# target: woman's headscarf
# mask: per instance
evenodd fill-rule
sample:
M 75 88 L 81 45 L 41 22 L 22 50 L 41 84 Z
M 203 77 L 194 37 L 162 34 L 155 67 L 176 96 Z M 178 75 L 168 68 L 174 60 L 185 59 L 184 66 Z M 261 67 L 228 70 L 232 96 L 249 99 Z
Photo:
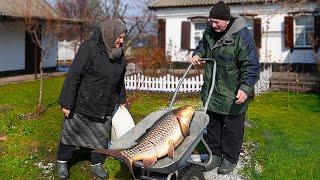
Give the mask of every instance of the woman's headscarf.
M 103 41 L 106 47 L 106 50 L 109 55 L 109 56 L 111 59 L 115 59 L 121 57 L 123 54 L 123 48 L 116 48 L 115 46 L 115 42 L 118 37 L 123 33 L 126 33 L 127 30 L 125 25 L 124 22 L 119 19 L 114 19 L 110 20 L 106 20 L 99 23 L 101 34 Z

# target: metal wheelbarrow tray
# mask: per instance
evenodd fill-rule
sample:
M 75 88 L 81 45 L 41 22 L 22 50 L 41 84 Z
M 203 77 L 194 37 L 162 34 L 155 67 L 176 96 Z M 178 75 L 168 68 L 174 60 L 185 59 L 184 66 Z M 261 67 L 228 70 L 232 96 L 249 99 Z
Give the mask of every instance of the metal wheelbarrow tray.
M 203 134 L 205 133 L 206 127 L 209 122 L 209 116 L 205 113 L 208 105 L 209 97 L 203 111 L 195 111 L 190 126 L 190 134 L 183 141 L 174 151 L 174 158 L 170 159 L 168 156 L 158 159 L 154 165 L 146 169 L 141 161 L 134 161 L 133 167 L 141 169 L 142 173 L 139 179 L 170 179 L 173 175 L 177 176 L 179 174 L 179 170 L 181 170 L 189 165 L 194 165 L 203 169 L 206 169 L 211 161 L 212 157 L 211 151 L 206 143 L 203 139 Z M 127 149 L 133 147 L 138 139 L 145 134 L 150 127 L 165 114 L 171 110 L 171 108 L 180 86 L 187 73 L 188 73 L 192 66 L 191 64 L 187 71 L 184 75 L 180 81 L 173 98 L 168 108 L 151 113 L 142 120 L 133 128 L 120 138 L 112 143 L 111 149 L 118 150 Z M 205 163 L 199 162 L 195 162 L 190 159 L 190 155 L 199 143 L 200 141 L 204 144 L 209 155 L 208 159 Z M 163 174 L 163 176 L 157 175 L 159 176 L 153 177 L 148 175 L 153 172 Z M 211 59 L 201 59 L 204 60 L 211 61 Z M 201 170 L 199 169 L 197 173 L 201 172 L 203 178 Z M 214 69 L 215 73 L 216 66 L 215 64 Z M 184 179 L 190 179 L 185 177 Z M 213 83 L 215 80 L 213 78 Z M 213 86 L 210 88 L 213 89 Z M 209 95 L 210 98 L 210 92 Z
M 192 152 L 196 147 L 201 140 L 203 136 L 204 131 L 209 121 L 208 115 L 200 111 L 196 111 L 192 119 L 190 126 L 190 135 L 186 137 L 182 143 L 175 149 L 174 153 L 174 157 L 175 158 L 171 159 L 167 156 L 161 158 L 151 167 L 145 170 L 161 173 L 168 174 L 172 173 L 184 165 L 189 158 Z M 158 119 L 168 111 L 167 109 L 159 111 L 150 114 L 146 117 L 132 129 L 115 142 L 112 143 L 111 149 L 126 149 L 131 147 L 136 144 L 136 140 L 146 133 L 146 130 L 150 128 Z M 142 161 L 136 161 L 134 164 L 135 166 L 143 168 L 144 167 Z

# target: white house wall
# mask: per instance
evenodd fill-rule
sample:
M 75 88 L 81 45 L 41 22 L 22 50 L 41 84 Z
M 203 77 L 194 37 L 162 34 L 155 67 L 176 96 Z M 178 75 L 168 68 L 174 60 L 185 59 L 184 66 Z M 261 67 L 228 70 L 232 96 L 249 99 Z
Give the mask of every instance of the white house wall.
M 175 61 L 185 61 L 185 58 L 188 57 L 188 51 L 184 50 L 181 50 L 181 22 L 187 20 L 187 18 L 178 18 L 170 17 L 166 19 L 166 50 L 167 54 L 171 56 L 173 58 L 170 60 Z
M 247 6 L 237 5 L 231 6 L 231 12 L 237 14 L 243 13 L 252 14 L 258 14 L 257 18 L 261 18 L 262 22 L 262 46 L 260 49 L 260 62 L 265 63 L 315 63 L 316 56 L 311 49 L 295 49 L 291 54 L 289 49 L 284 46 L 284 17 L 288 15 L 287 13 L 290 12 L 302 10 L 306 10 L 313 11 L 316 5 L 315 3 L 310 3 L 302 6 L 292 8 L 287 6 L 271 5 L 262 5 L 264 4 Z M 166 19 L 166 53 L 172 57 L 172 61 L 188 61 L 192 52 L 180 49 L 181 43 L 181 25 L 182 21 L 187 21 L 188 17 L 201 16 L 208 16 L 211 7 L 193 7 L 189 8 L 166 8 L 157 10 L 156 13 L 158 19 Z M 191 49 L 194 48 L 192 45 L 194 39 L 190 38 Z M 191 22 L 191 34 L 193 31 L 193 25 Z
M 22 23 L 12 22 L 0 22 L 0 71 L 5 71 L 20 70 L 25 68 L 25 34 L 24 30 L 23 25 Z
M 262 46 L 260 49 L 260 62 L 267 63 L 316 63 L 315 55 L 311 49 L 294 49 L 292 53 L 290 53 L 290 49 L 285 47 L 284 43 L 284 19 L 287 14 L 283 9 L 279 8 L 279 6 L 275 6 L 268 11 L 262 11 L 257 17 L 261 18 L 262 22 Z M 302 7 L 302 9 L 311 10 L 310 6 L 305 6 L 307 7 Z M 298 11 L 296 9 L 289 11 Z

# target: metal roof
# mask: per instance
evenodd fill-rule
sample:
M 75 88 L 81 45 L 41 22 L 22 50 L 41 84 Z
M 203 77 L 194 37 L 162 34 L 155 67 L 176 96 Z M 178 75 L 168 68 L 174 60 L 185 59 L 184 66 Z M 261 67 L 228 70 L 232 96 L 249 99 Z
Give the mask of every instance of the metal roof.
M 176 7 L 183 7 L 202 6 L 211 6 L 220 0 L 156 0 L 148 5 L 148 8 L 153 9 L 163 8 Z M 278 0 L 225 0 L 223 1 L 227 4 L 238 4 L 247 3 L 264 3 L 269 1 L 274 2 Z
M 48 19 L 54 19 L 58 17 L 57 13 L 56 13 L 50 5 L 44 0 L 0 0 L 0 16 L 17 17 L 15 18 L 28 17 L 34 17 Z

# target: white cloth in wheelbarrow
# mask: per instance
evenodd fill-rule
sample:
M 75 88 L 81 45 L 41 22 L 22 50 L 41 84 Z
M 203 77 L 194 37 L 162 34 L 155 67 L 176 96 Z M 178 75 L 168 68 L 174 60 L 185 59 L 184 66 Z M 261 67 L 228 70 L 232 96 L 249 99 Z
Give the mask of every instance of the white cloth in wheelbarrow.
M 82 115 L 78 113 L 74 113 L 73 117 L 68 119 L 64 120 L 63 126 L 61 134 L 61 139 L 60 141 L 64 144 L 85 147 L 95 149 L 107 148 L 110 140 L 111 124 L 111 116 L 109 116 L 105 119 L 97 119 Z

